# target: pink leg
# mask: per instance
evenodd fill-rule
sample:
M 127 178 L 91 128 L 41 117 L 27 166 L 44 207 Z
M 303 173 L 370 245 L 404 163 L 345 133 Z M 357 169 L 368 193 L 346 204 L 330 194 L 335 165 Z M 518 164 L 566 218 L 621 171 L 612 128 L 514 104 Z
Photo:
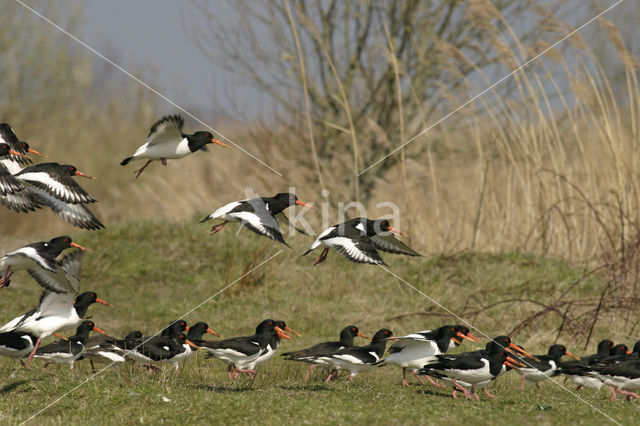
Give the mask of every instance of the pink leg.
M 618 394 L 619 393 L 627 396 L 627 400 L 630 401 L 635 398 L 640 398 L 640 395 L 634 392 L 626 391 L 618 389 L 617 390 Z
M 43 370 L 47 368 L 50 363 L 48 362 L 46 362 L 43 366 Z
M 576 391 L 579 391 L 585 388 L 584 387 L 583 385 L 579 385 L 576 389 Z
M 613 386 L 609 386 L 609 390 L 611 391 L 611 395 L 610 399 L 613 401 L 615 401 L 617 398 L 615 388 Z
M 483 392 L 489 397 L 492 398 L 497 396 L 492 394 L 485 388 L 483 388 Z
M 452 396 L 454 399 L 458 399 L 457 392 L 456 388 L 454 386 Z
M 26 365 L 22 359 L 20 361 L 21 365 L 27 369 L 31 369 L 27 366 L 29 365 Z
M 325 380 L 325 383 L 327 383 L 331 381 L 332 377 L 332 371 L 330 371 L 329 374 Z
M 303 380 L 303 382 L 307 382 L 308 380 L 312 369 L 316 367 L 316 364 L 311 364 L 307 371 L 305 376 Z
M 6 286 L 4 285 L 8 286 L 10 281 L 9 280 L 12 274 L 10 265 L 6 269 L 5 273 L 3 275 L 0 279 L 0 288 Z
M 440 384 L 435 381 L 430 377 L 428 376 L 429 375 L 425 376 L 430 383 L 434 386 L 438 388 L 445 388 L 446 386 Z
M 144 170 L 152 161 L 153 160 L 148 160 L 143 167 L 133 172 L 136 176 L 135 179 L 137 179 Z
M 521 375 L 521 390 L 525 389 L 524 388 L 525 382 L 525 375 Z
M 326 260 L 327 255 L 329 248 L 327 247 L 325 247 L 318 258 L 314 261 L 314 266 L 321 263 Z
M 409 386 L 407 381 L 406 378 L 406 367 L 403 367 L 403 371 L 402 386 Z
M 352 375 L 349 376 L 349 381 L 353 383 L 354 381 L 354 376 Z
M 459 389 L 461 391 L 462 391 L 467 399 L 472 400 L 471 392 L 470 394 L 465 388 L 458 384 L 459 383 L 455 380 L 457 379 L 452 379 L 452 381 L 453 385 Z
M 228 373 L 229 380 L 233 380 L 232 372 L 234 369 L 232 364 L 229 364 L 227 370 L 227 375 Z
M 228 221 L 225 221 L 212 227 L 210 234 L 211 235 L 212 235 L 220 231 L 224 226 L 227 222 Z
M 475 397 L 477 401 L 480 401 L 479 397 L 476 392 L 474 386 L 471 387 L 471 392 L 474 397 Z
M 419 374 L 417 374 L 416 370 L 412 370 L 412 372 L 414 376 L 421 385 L 423 383 L 421 378 Z M 439 385 L 435 382 L 428 376 L 426 376 L 432 384 L 436 385 L 437 387 L 442 385 Z M 444 387 L 443 385 L 442 387 Z
M 236 366 L 235 371 L 237 373 L 244 373 L 248 374 L 251 379 L 253 380 L 258 373 L 255 369 L 238 369 Z
M 27 368 L 33 358 L 39 346 L 42 339 L 40 338 L 38 338 L 34 347 L 27 360 L 26 364 Z

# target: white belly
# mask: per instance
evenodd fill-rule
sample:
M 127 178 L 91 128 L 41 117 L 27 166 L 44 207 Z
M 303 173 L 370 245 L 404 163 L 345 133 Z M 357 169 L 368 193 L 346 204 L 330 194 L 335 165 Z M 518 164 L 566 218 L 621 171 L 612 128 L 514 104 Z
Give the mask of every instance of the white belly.
M 158 160 L 162 158 L 169 159 L 177 159 L 182 158 L 191 153 L 191 151 L 188 146 L 188 142 L 186 138 L 184 138 L 178 143 L 170 142 L 166 142 L 150 145 L 146 144 L 141 146 L 134 154 L 133 157 L 137 159 L 140 158 L 146 158 L 150 160 Z

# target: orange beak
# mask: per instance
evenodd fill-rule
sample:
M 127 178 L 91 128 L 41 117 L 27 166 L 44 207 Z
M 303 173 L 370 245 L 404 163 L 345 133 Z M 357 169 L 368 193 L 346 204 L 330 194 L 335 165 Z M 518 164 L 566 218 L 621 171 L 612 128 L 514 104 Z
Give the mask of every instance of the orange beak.
M 506 360 L 512 364 L 515 365 L 522 367 L 526 367 L 527 366 L 523 363 L 509 356 L 507 356 Z
M 457 331 L 456 336 L 460 337 L 464 339 L 470 340 L 475 342 L 479 342 L 479 339 L 472 335 L 470 333 L 466 335 L 460 332 L 458 332 Z
M 76 171 L 75 174 L 76 176 L 80 176 L 85 178 L 95 180 L 95 178 L 84 173 L 79 171 Z
M 60 339 L 64 340 L 68 340 L 68 338 L 64 336 L 59 333 L 53 333 L 54 336 Z
M 455 337 L 451 337 L 451 341 L 452 339 L 457 345 L 458 343 L 458 345 L 462 343 L 461 340 L 456 339 Z
M 298 205 L 310 208 L 315 208 L 314 206 L 303 202 L 299 200 L 296 200 L 295 204 Z
M 198 349 L 200 348 L 192 342 L 190 340 L 186 339 L 185 342 L 186 343 L 193 348 Z
M 28 152 L 29 152 L 41 157 L 47 157 L 46 155 L 35 150 L 31 148 L 28 148 Z
M 275 329 L 279 337 L 289 340 L 292 340 L 292 337 L 288 335 L 285 331 L 278 327 L 275 327 Z
M 232 149 L 229 146 L 214 138 L 212 138 L 211 141 L 212 143 L 217 144 L 224 147 L 228 149 Z
M 536 361 L 540 361 L 539 359 L 529 354 L 523 349 L 512 343 L 511 342 L 506 350 L 513 353 L 516 353 L 509 349 L 510 348 L 511 348 L 518 352 L 519 352 L 526 357 L 530 358 Z
M 112 306 L 111 304 L 99 298 L 96 298 L 96 302 L 104 305 L 111 306 Z
M 109 336 L 107 333 L 100 329 L 96 326 L 94 324 L 93 331 Z
M 291 333 L 292 333 L 298 337 L 299 337 L 303 336 L 299 333 L 293 330 L 287 326 L 285 328 L 286 332 L 287 331 Z
M 188 332 L 189 330 L 189 326 L 185 326 L 185 331 Z
M 72 242 L 71 241 L 70 246 L 78 248 L 84 251 L 86 250 L 86 248 L 74 242 Z
M 366 336 L 359 332 L 358 331 L 357 336 L 358 336 L 368 340 L 371 341 L 372 339 Z
M 390 227 L 389 226 L 388 231 L 396 233 L 406 237 L 406 235 L 400 231 L 394 228 Z
M 10 149 L 8 152 L 9 154 L 21 157 L 28 158 L 30 158 L 29 157 L 25 155 Z
M 631 354 L 632 353 L 629 349 L 628 351 L 627 349 L 626 354 Z
M 577 356 L 573 354 L 568 351 L 566 351 L 565 354 L 566 355 L 570 357 L 575 359 L 576 360 L 580 360 L 580 357 Z
M 206 332 L 215 336 L 218 337 L 222 338 L 223 337 L 216 332 L 209 328 L 206 331 Z

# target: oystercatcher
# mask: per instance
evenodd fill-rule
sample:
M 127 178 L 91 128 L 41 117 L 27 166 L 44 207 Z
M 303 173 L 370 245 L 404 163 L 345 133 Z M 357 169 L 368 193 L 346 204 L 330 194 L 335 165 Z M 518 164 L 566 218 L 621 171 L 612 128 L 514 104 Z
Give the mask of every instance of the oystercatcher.
M 96 372 L 94 362 L 106 364 L 123 363 L 126 361 L 125 355 L 125 351 L 113 343 L 114 340 L 118 340 L 112 337 L 98 336 L 91 336 L 88 340 L 81 356 L 78 360 L 87 359 L 90 361 L 92 374 Z M 126 335 L 121 341 L 129 341 L 141 338 L 143 335 L 141 331 L 137 330 L 133 330 Z
M 558 367 L 553 376 L 561 374 L 566 377 L 565 382 L 568 378 L 577 385 L 577 391 L 586 388 L 591 388 L 599 390 L 602 386 L 603 382 L 597 378 L 589 375 L 590 368 L 587 366 L 591 363 L 597 362 L 613 354 L 614 343 L 608 339 L 604 339 L 597 344 L 597 353 L 583 357 L 578 361 L 570 361 L 558 363 Z
M 0 270 L 4 270 L 4 274 L 0 279 L 0 287 L 9 285 L 11 276 L 15 271 L 39 268 L 54 272 L 57 270 L 56 257 L 67 248 L 75 247 L 85 251 L 84 247 L 72 241 L 71 237 L 65 236 L 61 236 L 52 239 L 46 242 L 38 242 L 27 245 L 21 248 L 8 253 L 4 257 L 0 259 Z
M 14 359 L 19 359 L 22 365 L 28 368 L 21 358 L 29 354 L 33 350 L 37 337 L 29 333 L 21 332 L 15 332 L 11 331 L 11 332 L 0 333 L 0 356 L 5 356 Z
M 203 342 L 200 348 L 208 353 L 209 357 L 219 358 L 228 364 L 228 375 L 230 379 L 234 376 L 238 377 L 240 373 L 247 373 L 252 380 L 258 372 L 254 369 L 256 361 L 267 349 L 271 341 L 272 337 L 276 334 L 283 338 L 290 338 L 286 332 L 276 325 L 275 321 L 270 318 L 261 322 L 257 327 L 254 335 L 248 336 L 236 337 L 219 341 L 207 341 Z
M 138 365 L 145 364 L 148 373 L 153 369 L 158 370 L 153 364 L 172 364 L 177 371 L 179 367 L 179 362 L 186 358 L 179 356 L 191 348 L 189 347 L 198 348 L 193 343 L 189 341 L 184 333 L 178 333 L 177 335 L 169 336 L 161 336 L 145 337 L 138 339 L 116 340 L 107 342 L 113 344 L 124 350 L 126 358 L 136 361 Z
M 43 368 L 46 368 L 51 362 L 68 364 L 73 371 L 74 363 L 81 355 L 87 342 L 88 336 L 90 331 L 95 331 L 102 334 L 107 334 L 95 326 L 94 322 L 88 320 L 81 323 L 78 327 L 75 335 L 65 340 L 58 340 L 52 343 L 39 348 L 35 351 L 35 357 L 44 359 L 46 362 Z
M 318 365 L 326 365 L 326 362 L 318 359 L 318 355 L 323 355 L 332 354 L 342 349 L 354 346 L 353 341 L 356 336 L 371 340 L 360 332 L 357 326 L 353 325 L 348 325 L 340 332 L 339 341 L 332 341 L 319 343 L 310 347 L 296 351 L 281 354 L 287 360 L 304 362 L 310 364 L 303 380 L 304 383 L 308 380 L 311 370 Z
M 107 305 L 108 303 L 98 298 L 95 292 L 89 291 L 76 296 L 79 287 L 82 251 L 74 251 L 61 259 L 55 273 L 42 269 L 32 269 L 27 272 L 45 289 L 40 298 L 39 305 L 26 313 L 15 318 L 0 328 L 0 332 L 13 331 L 30 332 L 38 337 L 34 348 L 29 357 L 27 365 L 31 360 L 42 340 L 57 332 L 75 328 L 80 324 L 90 305 L 96 302 Z
M 224 221 L 213 226 L 211 230 L 211 234 L 215 234 L 221 230 L 227 222 L 231 221 L 238 222 L 243 226 L 252 231 L 258 234 L 280 242 L 287 245 L 283 238 L 277 221 L 274 215 L 282 214 L 283 210 L 290 206 L 297 205 L 307 207 L 311 206 L 299 200 L 295 194 L 289 193 L 280 193 L 272 197 L 260 197 L 232 202 L 218 209 L 200 221 L 202 223 L 212 219 L 223 219 Z
M 97 230 L 105 227 L 84 204 L 97 202 L 73 180 L 71 176 L 80 176 L 90 179 L 94 178 L 79 171 L 73 165 L 61 165 L 57 163 L 42 163 L 34 166 L 26 167 L 13 176 L 25 185 L 33 198 L 43 205 L 47 206 L 60 218 L 74 226 L 90 230 Z
M 501 374 L 505 365 L 514 368 L 525 365 L 511 357 L 502 345 L 498 344 L 494 341 L 487 343 L 487 350 L 470 352 L 453 355 L 440 354 L 428 361 L 420 371 L 420 374 L 430 375 L 434 371 L 437 377 L 445 376 L 450 378 L 454 386 L 464 393 L 466 397 L 471 400 L 474 396 L 479 401 L 476 388 L 483 388 Z M 455 389 L 452 397 L 456 398 Z M 470 391 L 466 390 L 470 384 Z M 462 381 L 464 385 L 457 382 Z
M 171 336 L 176 335 L 183 332 L 188 332 L 189 328 L 187 325 L 186 321 L 182 320 L 175 320 L 162 330 L 160 334 L 162 336 Z
M 7 144 L 13 152 L 11 152 L 9 156 L 1 158 L 0 163 L 6 166 L 12 174 L 20 170 L 21 165 L 27 165 L 32 163 L 31 159 L 27 156 L 28 150 L 28 143 L 25 148 L 26 143 L 22 143 L 16 135 L 11 127 L 8 123 L 0 123 L 0 144 Z M 37 155 L 41 155 L 41 154 L 34 151 Z
M 309 253 L 322 244 L 326 246 L 314 263 L 314 266 L 324 261 L 330 248 L 334 248 L 341 254 L 351 261 L 357 263 L 381 264 L 386 265 L 378 253 L 377 249 L 388 252 L 413 256 L 420 256 L 420 254 L 414 251 L 393 236 L 379 234 L 388 232 L 401 233 L 392 227 L 387 219 L 372 220 L 365 218 L 355 218 L 326 229 L 320 234 L 303 256 Z
M 269 342 L 266 348 L 259 356 L 255 361 L 254 366 L 266 362 L 272 358 L 275 354 L 280 343 L 282 338 L 284 338 L 288 340 L 292 339 L 288 333 L 281 334 L 273 333 Z M 288 327 L 284 321 L 275 321 L 276 326 L 277 328 L 293 334 L 299 337 L 302 335 Z
M 166 166 L 167 159 L 179 159 L 199 150 L 207 151 L 206 144 L 214 143 L 229 149 L 230 147 L 214 138 L 210 132 L 206 131 L 198 131 L 193 134 L 186 134 L 182 132 L 184 121 L 180 115 L 167 115 L 155 122 L 151 127 L 145 143 L 137 149 L 133 155 L 124 159 L 120 164 L 125 167 L 130 161 L 136 160 L 147 159 L 143 167 L 134 172 L 137 179 L 144 170 L 152 161 L 161 160 L 162 164 Z
M 20 158 L 23 154 L 11 149 L 9 145 L 5 143 L 0 143 L 0 204 L 14 211 L 21 212 L 35 211 L 40 205 L 27 190 L 22 183 L 13 176 L 14 164 L 17 164 L 17 173 L 21 170 L 20 165 L 11 159 L 13 157 Z
M 397 336 L 393 338 L 398 341 L 389 348 L 390 355 L 377 364 L 381 366 L 389 364 L 401 367 L 403 372 L 402 381 L 402 386 L 408 386 L 406 375 L 407 368 L 411 368 L 415 377 L 419 380 L 417 370 L 426 364 L 425 363 L 435 355 L 446 353 L 449 349 L 452 342 L 456 340 L 455 338 L 466 339 L 477 342 L 479 341 L 476 337 L 472 335 L 466 326 L 447 325 L 431 331 L 423 331 L 403 336 Z M 439 386 L 434 381 L 432 384 Z M 430 381 L 432 380 L 427 376 Z
M 379 362 L 385 352 L 387 340 L 393 338 L 392 332 L 388 329 L 380 329 L 373 337 L 371 343 L 365 346 L 354 346 L 341 349 L 332 353 L 318 355 L 315 362 L 320 361 L 332 366 L 336 370 L 342 369 L 350 371 L 349 379 L 352 383 L 357 374 L 371 370 L 375 364 Z M 331 372 L 325 381 L 328 382 L 333 378 Z
M 632 391 L 640 389 L 640 360 L 636 358 L 627 360 L 597 368 L 598 378 L 610 387 L 612 394 L 611 399 L 616 401 L 616 392 L 626 395 L 628 402 L 635 398 L 640 398 L 639 394 Z
M 520 369 L 521 379 L 521 389 L 524 389 L 525 380 L 530 382 L 534 382 L 539 389 L 539 382 L 552 376 L 557 369 L 560 359 L 565 355 L 575 359 L 580 359 L 568 351 L 564 345 L 556 344 L 549 347 L 548 353 L 543 355 L 534 355 L 539 361 L 530 360 L 522 361 L 526 366 Z

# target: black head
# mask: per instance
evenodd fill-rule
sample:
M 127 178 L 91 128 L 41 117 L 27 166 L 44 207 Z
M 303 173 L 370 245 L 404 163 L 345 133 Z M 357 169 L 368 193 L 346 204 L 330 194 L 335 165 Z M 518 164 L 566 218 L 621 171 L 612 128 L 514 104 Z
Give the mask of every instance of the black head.
M 68 248 L 72 247 L 76 247 L 82 249 L 80 250 L 85 250 L 85 248 L 73 242 L 69 236 L 61 236 L 52 239 L 45 244 L 51 254 L 56 257 L 63 251 Z
M 172 336 L 180 333 L 186 330 L 188 331 L 188 329 L 186 321 L 182 320 L 176 320 L 169 324 L 166 328 L 162 330 L 161 335 L 164 336 Z
M 343 333 L 354 337 L 360 335 L 360 333 L 358 327 L 354 325 L 350 325 L 346 327 L 341 331 L 341 336 Z
M 210 132 L 206 131 L 199 131 L 191 135 L 184 135 L 188 140 L 189 146 L 192 152 L 194 152 L 199 149 L 206 151 L 207 149 L 205 148 L 206 144 L 213 143 L 224 147 L 230 150 L 230 147 L 216 139 L 213 136 Z
M 14 144 L 18 143 L 18 139 L 10 125 L 7 123 L 0 123 L 0 136 L 5 142 L 9 143 Z
M 267 319 L 263 321 L 256 327 L 255 334 L 257 335 L 265 333 L 271 332 L 275 329 L 276 325 L 274 320 L 270 319 Z
M 618 344 L 613 347 L 610 352 L 610 355 L 619 355 L 628 354 L 629 352 L 628 347 L 624 344 Z
M 632 352 L 635 353 L 640 353 L 640 341 L 637 341 L 634 345 Z
M 78 170 L 75 166 L 71 165 L 61 165 L 60 168 L 62 171 L 70 176 L 75 176 L 78 171 Z
M 393 337 L 392 331 L 388 329 L 380 329 L 373 337 L 372 342 L 374 343 L 378 341 L 384 341 L 389 338 Z
M 189 330 L 187 336 L 190 340 L 194 341 L 197 340 L 201 340 L 203 335 L 208 332 L 212 334 L 215 333 L 211 330 L 206 322 L 197 322 L 197 323 L 189 327 Z
M 398 230 L 393 228 L 390 223 L 388 219 L 381 218 L 383 219 L 378 219 L 374 221 L 368 220 L 370 219 L 365 219 L 366 221 L 367 234 L 370 236 L 386 232 L 401 233 Z
M 491 341 L 487 343 L 485 349 L 490 352 L 501 349 L 503 350 L 511 345 L 512 341 L 509 336 L 506 336 L 502 335 L 504 336 L 499 336 L 495 338 Z
M 134 331 L 130 331 L 124 338 L 124 340 L 135 339 L 137 339 L 143 337 L 143 335 L 141 331 L 137 330 L 132 330 Z
M 611 340 L 607 339 L 603 339 L 605 340 L 600 341 L 597 346 L 597 354 L 601 356 L 607 356 L 610 354 L 612 347 L 613 349 L 614 344 Z
M 560 359 L 559 358 L 567 353 L 567 349 L 564 345 L 556 344 L 551 346 L 550 345 L 548 352 L 549 357 L 556 359 Z
M 98 298 L 96 293 L 92 291 L 88 291 L 80 294 L 75 298 L 74 305 L 76 312 L 81 318 L 85 315 L 87 310 L 90 305 L 97 302 L 98 303 L 106 305 L 111 305 L 105 301 Z
M 10 147 L 8 144 L 3 142 L 4 143 L 0 143 L 0 157 L 4 156 L 9 155 Z

